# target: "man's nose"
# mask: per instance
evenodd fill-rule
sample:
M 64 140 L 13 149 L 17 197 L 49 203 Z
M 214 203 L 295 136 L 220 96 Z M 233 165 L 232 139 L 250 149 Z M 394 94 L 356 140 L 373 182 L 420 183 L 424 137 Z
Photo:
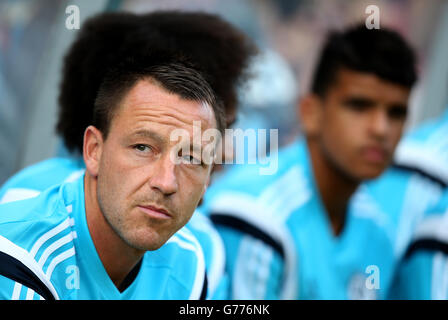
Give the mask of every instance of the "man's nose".
M 372 114 L 369 120 L 370 120 L 369 127 L 372 134 L 377 138 L 381 138 L 381 139 L 385 138 L 389 129 L 389 120 L 387 112 L 384 110 L 375 110 Z
M 150 181 L 151 188 L 156 189 L 165 195 L 170 195 L 175 193 L 178 189 L 178 183 L 176 173 L 176 164 L 171 160 L 169 156 L 166 156 L 159 159 L 156 164 L 153 168 L 154 172 L 152 174 Z

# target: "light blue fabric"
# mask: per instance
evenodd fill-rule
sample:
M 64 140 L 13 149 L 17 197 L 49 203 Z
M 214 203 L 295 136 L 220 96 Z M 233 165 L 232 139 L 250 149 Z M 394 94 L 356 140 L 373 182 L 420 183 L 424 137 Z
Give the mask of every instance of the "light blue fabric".
M 393 219 L 380 209 L 364 185 L 359 188 L 350 203 L 344 230 L 338 237 L 334 236 L 324 207 L 316 186 L 305 140 L 298 140 L 278 153 L 278 171 L 272 175 L 260 175 L 260 165 L 244 165 L 233 168 L 208 189 L 202 209 L 216 222 L 226 247 L 227 271 L 230 277 L 230 297 L 236 299 L 355 299 L 385 298 L 390 286 L 396 262 L 394 247 L 396 225 Z M 228 220 L 236 219 L 258 230 L 258 236 L 247 229 L 226 225 L 216 219 L 223 218 Z
M 103 266 L 92 241 L 87 224 L 84 203 L 84 181 L 82 176 L 74 181 L 50 188 L 33 198 L 0 204 L 0 247 L 29 258 L 28 265 L 34 265 L 54 289 L 59 299 L 199 299 L 204 281 L 205 269 L 202 252 L 199 244 L 187 229 L 183 228 L 158 250 L 148 252 L 144 255 L 140 269 L 135 279 L 127 289 L 120 293 L 111 280 Z M 40 297 L 32 291 L 15 283 L 10 279 L 0 277 L 0 297 L 4 299 L 39 299 Z
M 423 220 L 419 222 L 414 232 L 412 240 L 407 250 L 407 254 L 403 257 L 395 277 L 393 289 L 391 292 L 391 299 L 420 299 L 418 300 L 448 299 L 448 191 L 446 191 L 438 204 L 426 212 Z
M 58 157 L 46 160 L 26 168 L 16 174 L 7 181 L 0 189 L 0 203 L 22 198 L 26 198 L 36 195 L 47 188 L 67 180 L 72 180 L 83 174 L 85 167 L 83 160 L 77 157 L 67 158 Z M 209 284 L 208 298 L 213 299 L 226 299 L 228 280 L 224 272 L 224 261 L 225 257 L 222 241 L 219 235 L 208 218 L 198 211 L 196 211 L 187 226 L 197 238 L 201 245 L 205 256 L 208 280 Z
M 38 193 L 52 186 L 60 184 L 66 180 L 70 180 L 75 179 L 83 173 L 85 167 L 82 158 L 52 158 L 30 166 L 20 171 L 6 181 L 0 188 L 0 202 L 7 202 L 14 199 L 12 196 L 16 197 L 17 193 L 29 191 L 30 194 L 34 193 Z
M 392 291 L 390 295 L 391 299 L 448 299 L 448 252 L 441 249 L 448 246 L 448 236 L 446 236 L 448 228 L 447 218 L 448 196 L 446 186 L 448 182 L 448 109 L 437 119 L 429 121 L 406 135 L 397 151 L 397 162 L 424 172 L 436 179 L 440 183 L 435 183 L 429 179 L 414 173 L 407 183 L 396 179 L 384 180 L 380 182 L 391 190 L 406 187 L 406 197 L 400 198 L 383 196 L 380 200 L 383 205 L 395 205 L 395 210 L 401 212 L 402 225 L 408 224 L 406 232 L 400 233 L 402 259 L 396 273 Z M 378 187 L 376 194 L 380 193 Z

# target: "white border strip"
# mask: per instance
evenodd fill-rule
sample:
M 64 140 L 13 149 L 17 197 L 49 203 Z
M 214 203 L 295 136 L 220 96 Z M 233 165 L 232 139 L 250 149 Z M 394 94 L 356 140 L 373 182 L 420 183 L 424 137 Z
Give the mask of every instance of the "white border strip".
M 409 143 L 401 147 L 399 147 L 395 153 L 394 159 L 397 164 L 402 165 L 412 166 L 420 169 L 435 177 L 439 178 L 446 183 L 448 183 L 448 165 L 444 161 L 444 159 L 440 159 L 434 158 L 438 155 L 430 152 L 424 152 L 428 149 L 423 146 L 412 144 Z
M 194 285 L 191 293 L 189 299 L 192 300 L 198 300 L 201 296 L 202 290 L 204 285 L 206 269 L 205 264 L 205 260 L 203 252 L 201 247 L 198 241 L 191 232 L 187 228 L 182 228 L 176 233 L 182 237 L 191 242 L 195 245 L 191 245 L 192 249 L 196 254 L 198 260 L 196 268 L 196 273 Z
M 245 194 L 234 192 L 228 192 L 217 196 L 210 207 L 210 212 L 217 212 L 222 213 L 239 218 L 257 227 L 283 245 L 285 256 L 285 277 L 282 288 L 281 299 L 291 300 L 296 299 L 298 291 L 298 259 L 294 245 L 294 241 L 288 229 L 284 226 L 283 222 L 269 217 L 275 217 L 269 213 L 270 208 L 264 207 L 258 202 L 257 198 Z
M 206 271 L 205 265 L 205 261 L 201 246 L 193 235 L 188 235 L 181 229 L 169 239 L 167 243 L 175 243 L 184 249 L 194 252 L 197 258 L 196 273 L 193 288 L 189 297 L 189 300 L 197 300 L 200 298 L 204 282 L 205 273 Z M 183 236 L 187 239 L 194 243 L 190 243 L 180 238 L 179 235 Z

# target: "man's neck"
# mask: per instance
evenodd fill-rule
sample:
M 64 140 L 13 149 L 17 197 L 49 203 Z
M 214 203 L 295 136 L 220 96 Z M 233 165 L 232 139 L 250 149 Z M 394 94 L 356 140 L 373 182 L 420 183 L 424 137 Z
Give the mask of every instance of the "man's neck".
M 92 239 L 97 252 L 107 273 L 117 288 L 119 288 L 126 277 L 143 257 L 144 252 L 131 247 L 124 242 L 112 228 L 105 218 L 98 204 L 96 188 L 97 184 L 97 180 L 86 173 L 84 182 L 85 188 L 85 203 L 87 224 Z
M 312 168 L 318 189 L 332 227 L 333 233 L 336 236 L 340 235 L 343 230 L 345 225 L 348 205 L 350 198 L 356 190 L 360 183 L 351 179 L 340 170 L 323 155 L 322 152 L 316 142 L 308 141 L 308 146 Z

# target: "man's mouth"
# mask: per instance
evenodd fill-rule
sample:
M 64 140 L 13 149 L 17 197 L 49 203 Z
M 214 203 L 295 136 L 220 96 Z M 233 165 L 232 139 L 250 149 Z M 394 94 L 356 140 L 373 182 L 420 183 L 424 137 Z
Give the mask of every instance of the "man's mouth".
M 168 219 L 172 218 L 171 214 L 165 209 L 151 205 L 138 205 L 137 207 L 150 217 L 158 219 Z
M 368 147 L 363 147 L 361 150 L 361 154 L 363 157 L 368 162 L 375 164 L 382 164 L 386 162 L 388 157 L 388 153 L 386 149 L 378 146 L 366 146 Z

